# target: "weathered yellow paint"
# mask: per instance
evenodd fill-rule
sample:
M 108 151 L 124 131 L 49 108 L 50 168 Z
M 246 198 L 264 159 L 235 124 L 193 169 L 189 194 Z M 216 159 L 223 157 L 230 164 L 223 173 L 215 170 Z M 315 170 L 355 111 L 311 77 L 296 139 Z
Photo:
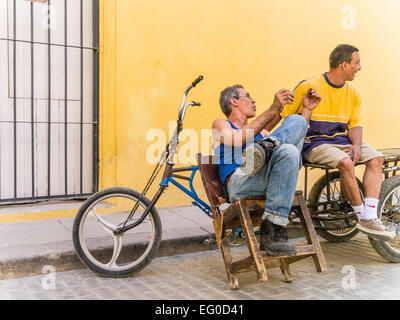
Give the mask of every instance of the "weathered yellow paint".
M 101 26 L 100 109 L 100 189 L 117 185 L 142 190 L 154 167 L 146 162 L 145 153 L 153 141 L 145 141 L 148 130 L 156 128 L 168 132 L 168 122 L 176 120 L 181 96 L 186 86 L 200 74 L 206 78 L 191 94 L 189 99 L 203 102 L 201 107 L 189 109 L 183 127 L 193 129 L 200 135 L 200 129 L 209 129 L 214 118 L 222 116 L 218 104 L 219 93 L 226 86 L 237 83 L 243 84 L 256 100 L 259 113 L 270 105 L 274 93 L 284 87 L 291 89 L 300 81 L 328 70 L 328 56 L 332 49 L 340 43 L 349 43 L 359 47 L 362 60 L 362 71 L 357 75 L 355 83 L 363 98 L 364 139 L 377 148 L 399 147 L 399 130 L 397 122 L 400 117 L 398 94 L 400 87 L 397 74 L 400 69 L 400 19 L 400 1 L 396 0 L 232 0 L 101 0 L 100 15 Z M 159 208 L 189 204 L 189 198 L 171 187 L 158 203 Z M 343 29 L 352 17 L 346 9 L 350 4 L 355 10 L 355 29 Z M 312 170 L 311 182 L 323 172 Z M 195 185 L 203 198 L 204 194 L 198 179 Z M 303 189 L 303 175 L 299 174 L 299 188 Z M 150 198 L 155 190 L 156 186 L 149 191 Z
M 75 209 L 53 210 L 33 212 L 28 212 L 8 213 L 0 215 L 0 224 L 11 223 L 26 222 L 30 221 L 47 220 L 69 218 L 74 218 L 76 215 L 79 209 L 77 208 Z M 96 209 L 96 213 L 100 215 L 106 215 L 116 213 L 121 213 L 121 207 L 99 208 Z
M 11 223 L 23 222 L 43 220 L 48 220 L 66 218 L 72 218 L 76 216 L 78 209 L 68 209 L 64 210 L 54 210 L 38 212 L 23 212 L 19 213 L 1 214 L 0 217 L 0 224 Z

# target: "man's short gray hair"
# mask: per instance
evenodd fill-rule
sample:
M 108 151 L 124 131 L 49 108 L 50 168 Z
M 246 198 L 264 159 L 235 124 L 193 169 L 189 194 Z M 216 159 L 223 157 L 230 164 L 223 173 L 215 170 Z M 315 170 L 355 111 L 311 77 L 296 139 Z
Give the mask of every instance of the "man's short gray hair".
M 341 63 L 345 62 L 350 63 L 352 59 L 352 53 L 360 51 L 355 47 L 351 45 L 345 44 L 341 44 L 336 47 L 332 52 L 329 59 L 330 67 L 332 69 L 334 69 L 338 67 Z
M 229 87 L 228 87 L 223 90 L 220 95 L 220 99 L 219 101 L 222 112 L 228 117 L 231 114 L 232 110 L 230 103 L 230 99 L 232 98 L 239 99 L 239 93 L 237 89 L 242 88 L 243 90 L 243 85 L 234 85 Z

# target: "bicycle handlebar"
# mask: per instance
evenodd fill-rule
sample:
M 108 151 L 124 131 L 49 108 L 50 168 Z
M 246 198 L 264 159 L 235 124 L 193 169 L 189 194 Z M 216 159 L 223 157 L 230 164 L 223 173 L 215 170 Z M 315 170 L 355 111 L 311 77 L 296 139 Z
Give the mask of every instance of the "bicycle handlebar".
M 188 103 L 186 103 L 186 98 L 189 91 L 194 87 L 201 81 L 203 80 L 203 76 L 201 74 L 186 90 L 183 95 L 178 115 L 178 123 L 172 138 L 171 139 L 168 145 L 170 149 L 169 153 L 168 158 L 172 160 L 168 160 L 169 164 L 173 163 L 174 155 L 176 154 L 177 150 L 177 145 L 179 141 L 178 138 L 179 134 L 182 129 L 182 123 L 185 116 L 186 111 L 187 107 L 192 106 L 198 106 L 202 105 L 198 102 L 193 101 Z
M 195 87 L 198 83 L 204 79 L 205 78 L 201 75 L 193 82 L 192 83 L 192 87 Z
M 183 121 L 184 116 L 186 109 L 189 105 L 198 106 L 201 104 L 195 103 L 186 104 L 186 98 L 190 90 L 195 87 L 198 83 L 204 79 L 205 78 L 201 75 L 196 79 L 192 82 L 192 83 L 186 90 L 184 93 L 182 100 L 181 105 L 178 116 L 179 121 Z

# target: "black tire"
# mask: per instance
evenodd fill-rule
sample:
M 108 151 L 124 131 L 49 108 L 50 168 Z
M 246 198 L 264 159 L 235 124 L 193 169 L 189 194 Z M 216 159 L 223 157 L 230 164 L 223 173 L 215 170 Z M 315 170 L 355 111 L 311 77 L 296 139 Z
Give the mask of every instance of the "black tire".
M 148 265 L 156 254 L 161 241 L 162 228 L 158 212 L 154 206 L 145 220 L 136 227 L 127 231 L 119 238 L 114 236 L 112 230 L 121 226 L 128 216 L 141 194 L 134 190 L 126 188 L 116 187 L 103 190 L 96 193 L 86 200 L 79 210 L 74 220 L 72 233 L 73 237 L 73 243 L 79 258 L 88 268 L 97 274 L 108 277 L 126 277 L 138 272 Z M 145 208 L 149 206 L 150 202 L 146 197 L 142 197 L 138 210 L 133 217 L 133 221 L 138 219 Z
M 380 218 L 385 226 L 389 226 L 395 230 L 400 230 L 400 176 L 393 176 L 385 181 L 383 181 L 378 206 L 378 218 Z M 398 233 L 396 237 L 393 241 L 388 242 L 380 241 L 369 237 L 370 243 L 377 253 L 389 262 L 398 263 L 400 262 L 400 236 Z
M 331 195 L 331 199 L 336 201 L 334 207 L 330 206 L 327 209 L 335 209 L 333 216 L 339 216 L 343 215 L 343 212 L 349 213 L 354 212 L 350 204 L 343 195 L 340 188 L 340 175 L 339 171 L 334 171 L 329 173 L 329 180 Z M 316 229 L 317 234 L 323 238 L 332 242 L 340 242 L 348 240 L 354 237 L 359 231 L 355 226 L 338 230 L 324 230 Z M 326 176 L 324 175 L 314 184 L 310 192 L 308 203 L 310 205 L 315 205 L 322 201 L 326 201 Z M 313 220 L 315 226 L 323 226 L 328 227 L 339 222 L 327 222 L 323 223 L 322 221 Z M 318 215 L 318 210 L 323 210 L 318 207 L 310 207 L 310 215 Z M 361 181 L 357 179 L 361 195 L 363 198 L 363 189 Z

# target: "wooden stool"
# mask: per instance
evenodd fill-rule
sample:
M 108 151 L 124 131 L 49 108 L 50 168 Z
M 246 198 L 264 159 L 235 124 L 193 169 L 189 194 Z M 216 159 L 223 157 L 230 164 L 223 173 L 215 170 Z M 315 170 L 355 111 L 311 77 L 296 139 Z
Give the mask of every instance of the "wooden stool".
M 239 289 L 237 273 L 254 270 L 256 271 L 259 281 L 268 281 L 266 268 L 280 267 L 284 275 L 287 282 L 291 282 L 293 279 L 290 273 L 289 265 L 294 262 L 309 257 L 313 257 L 316 269 L 319 272 L 326 271 L 326 262 L 321 248 L 307 207 L 301 191 L 296 191 L 293 202 L 292 209 L 300 218 L 309 245 L 297 246 L 297 252 L 296 256 L 267 256 L 264 252 L 260 252 L 259 247 L 253 228 L 261 224 L 265 206 L 265 197 L 255 197 L 243 198 L 232 204 L 224 210 L 220 210 L 220 205 L 227 202 L 223 195 L 221 186 L 223 186 L 219 176 L 218 167 L 213 164 L 214 156 L 204 156 L 197 153 L 197 158 L 198 164 L 206 194 L 211 206 L 213 217 L 213 223 L 217 244 L 221 250 L 227 274 L 231 289 Z M 225 236 L 227 230 L 237 228 L 242 228 L 250 254 L 247 258 L 234 262 L 232 260 L 230 249 Z

